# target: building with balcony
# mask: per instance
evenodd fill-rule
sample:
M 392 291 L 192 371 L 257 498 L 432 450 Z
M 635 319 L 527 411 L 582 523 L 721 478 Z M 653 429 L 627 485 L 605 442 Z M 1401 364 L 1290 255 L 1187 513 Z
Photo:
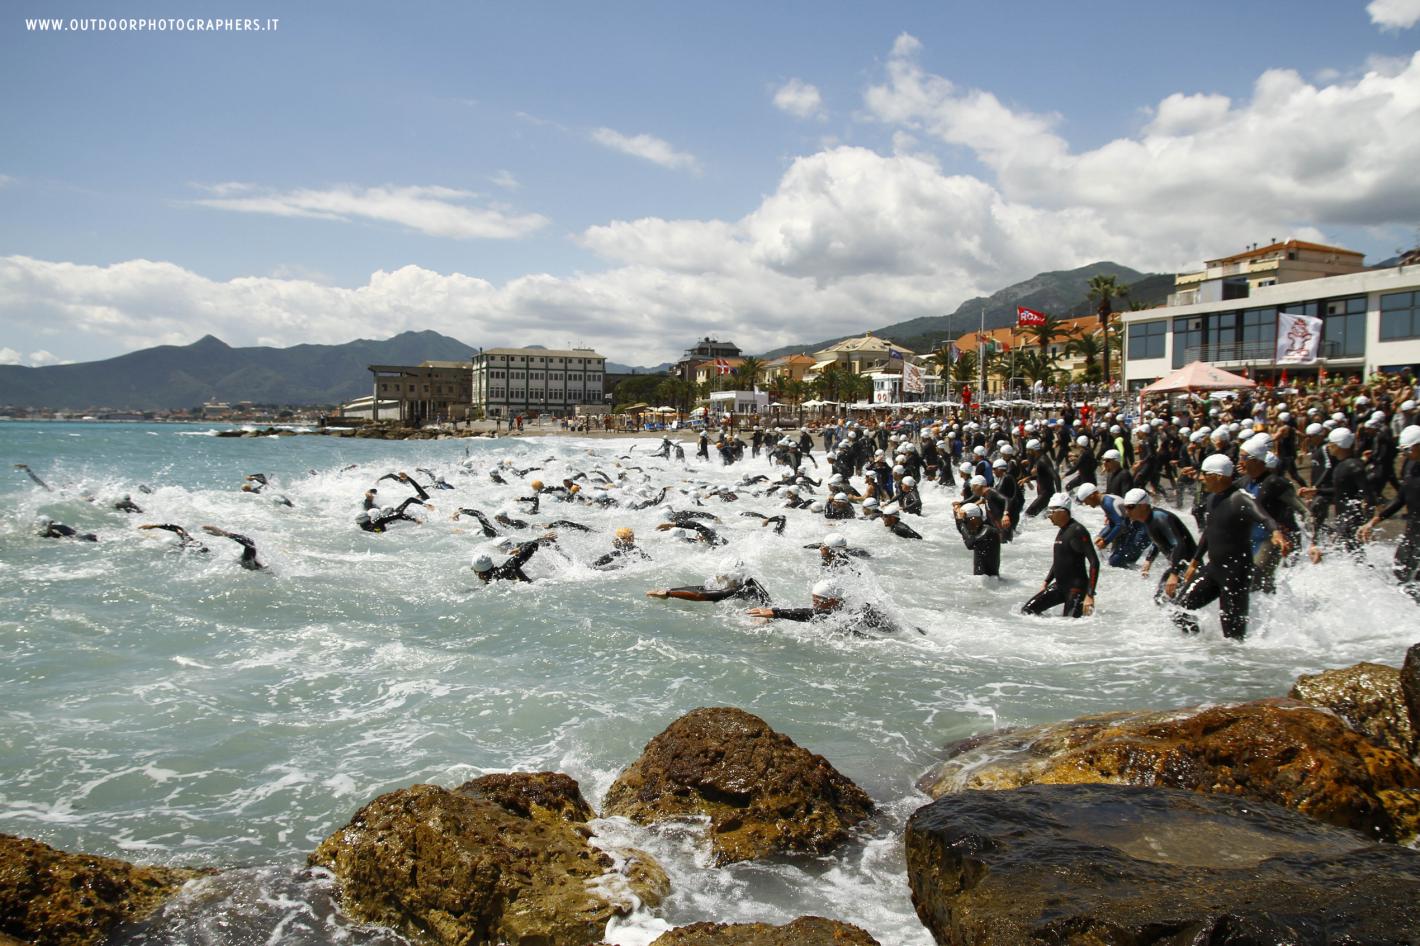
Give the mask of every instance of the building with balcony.
M 1203 271 L 1180 274 L 1175 277 L 1175 292 L 1167 298 L 1169 307 L 1247 298 L 1256 290 L 1282 284 L 1359 272 L 1364 269 L 1364 254 L 1342 248 L 1295 240 L 1252 247 L 1239 254 L 1206 261 Z
M 813 356 L 803 353 L 776 357 L 765 362 L 761 374 L 765 384 L 772 384 L 776 381 L 803 381 L 816 362 Z
M 830 365 L 836 363 L 859 375 L 877 372 L 900 373 L 903 360 L 920 363 L 921 359 L 911 350 L 869 332 L 862 336 L 846 339 L 813 354 L 814 363 L 807 374 L 810 381 Z
M 686 381 L 696 381 L 696 374 L 699 366 L 717 359 L 739 359 L 742 353 L 739 347 L 731 343 L 718 340 L 707 336 L 685 351 L 680 361 L 671 369 L 671 373 Z
M 1322 368 L 1331 373 L 1368 375 L 1374 371 L 1420 370 L 1420 266 L 1406 265 L 1255 287 L 1246 297 L 1168 306 L 1118 315 L 1125 334 L 1124 379 L 1129 389 L 1140 387 L 1194 361 L 1202 361 L 1259 379 L 1277 378 L 1285 367 L 1289 379 L 1315 378 Z M 1319 317 L 1324 325 L 1317 363 L 1280 366 L 1276 361 L 1277 324 L 1279 312 Z
M 371 421 L 394 420 L 405 426 L 419 426 L 425 423 L 459 421 L 467 419 L 471 397 L 471 367 L 467 361 L 425 361 L 418 366 L 368 365 L 373 377 L 373 390 L 369 408 Z M 391 402 L 395 405 L 392 411 L 388 406 Z
M 521 414 L 551 414 L 555 416 L 572 416 L 580 405 L 603 405 L 606 358 L 590 349 L 557 350 L 538 348 L 494 348 L 481 351 L 472 358 L 472 406 L 485 417 L 509 417 Z

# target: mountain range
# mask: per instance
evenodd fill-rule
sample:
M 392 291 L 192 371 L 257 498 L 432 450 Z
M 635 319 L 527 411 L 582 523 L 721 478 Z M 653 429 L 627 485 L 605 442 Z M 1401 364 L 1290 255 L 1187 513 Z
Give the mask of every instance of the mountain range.
M 159 346 L 96 362 L 38 367 L 0 365 L 0 408 L 80 410 L 169 410 L 195 407 L 209 401 L 250 402 L 275 405 L 332 405 L 371 393 L 371 378 L 366 366 L 373 364 L 416 365 L 425 360 L 467 360 L 478 349 L 435 331 L 409 331 L 384 340 L 359 339 L 339 345 L 302 344 L 287 348 L 233 347 L 209 335 L 187 346 Z M 1058 316 L 1081 315 L 1094 311 L 1088 297 L 1088 281 L 1095 275 L 1110 275 L 1129 289 L 1129 300 L 1147 305 L 1159 304 L 1173 287 L 1173 276 L 1141 273 L 1116 263 L 1102 262 L 1072 270 L 1043 273 L 986 297 L 967 300 L 951 315 L 911 319 L 872 330 L 874 334 L 923 353 L 934 349 L 943 341 L 979 327 L 983 316 L 988 329 L 1014 324 L 1017 304 Z M 811 343 L 787 346 L 759 355 L 763 358 L 820 350 L 850 335 Z M 668 369 L 670 362 L 651 367 L 634 367 L 608 362 L 609 374 L 654 374 Z
M 949 315 L 918 318 L 873 329 L 871 333 L 921 353 L 933 351 L 944 341 L 980 328 L 992 329 L 1015 325 L 1017 306 L 1025 306 L 1060 318 L 1084 316 L 1096 310 L 1089 298 L 1089 280 L 1098 275 L 1113 276 L 1120 285 L 1128 289 L 1127 301 L 1115 301 L 1115 309 L 1127 309 L 1131 301 L 1147 306 L 1162 304 L 1174 287 L 1173 274 L 1145 274 L 1116 263 L 1104 261 L 1071 270 L 1046 272 L 1005 288 L 989 296 L 968 299 Z M 757 356 L 764 359 L 803 352 L 814 353 L 851 336 L 840 336 L 806 345 L 796 344 L 774 349 Z

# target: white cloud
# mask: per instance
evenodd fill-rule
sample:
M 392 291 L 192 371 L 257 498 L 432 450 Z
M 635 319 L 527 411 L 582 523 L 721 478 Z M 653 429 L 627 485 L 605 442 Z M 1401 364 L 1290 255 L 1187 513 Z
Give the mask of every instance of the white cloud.
M 13 177 L 2 174 L 0 174 L 0 189 L 13 183 L 15 179 Z
M 361 219 L 395 223 L 429 235 L 461 239 L 512 239 L 525 236 L 547 225 L 547 219 L 539 214 L 513 215 L 497 208 L 469 206 L 468 202 L 480 196 L 473 192 L 438 186 L 395 186 L 359 188 L 342 184 L 322 190 L 307 189 L 279 192 L 239 183 L 223 183 L 208 188 L 215 196 L 192 202 L 200 206 L 232 211 L 342 221 Z
M 781 110 L 802 119 L 817 118 L 821 120 L 826 117 L 820 92 L 817 87 L 792 77 L 782 86 L 777 89 L 773 96 L 773 104 Z
M 500 170 L 497 174 L 490 178 L 491 182 L 497 186 L 506 190 L 513 191 L 521 190 L 522 185 L 512 173 L 506 170 Z
M 40 367 L 48 365 L 63 364 L 73 363 L 44 350 L 40 350 L 30 353 L 28 360 L 29 364 L 34 367 Z
M 20 352 L 14 349 L 6 347 L 0 347 L 0 365 L 20 365 L 24 364 L 24 359 Z
M 1372 22 L 1384 29 L 1396 30 L 1407 29 L 1420 22 L 1420 0 L 1372 0 L 1366 8 Z
M 628 136 L 609 128 L 601 127 L 591 132 L 591 139 L 607 148 L 640 158 L 670 169 L 685 169 L 698 172 L 699 164 L 696 158 L 689 153 L 676 151 L 667 141 L 648 134 Z

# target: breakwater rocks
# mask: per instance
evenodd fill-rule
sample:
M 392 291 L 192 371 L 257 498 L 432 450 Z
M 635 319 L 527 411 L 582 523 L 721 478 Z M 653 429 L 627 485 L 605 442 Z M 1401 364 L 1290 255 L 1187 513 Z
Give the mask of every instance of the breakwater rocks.
M 873 812 L 872 799 L 822 757 L 803 749 L 758 718 L 742 710 L 722 707 L 697 709 L 680 718 L 649 743 L 640 759 L 620 775 L 608 792 L 603 807 L 605 816 L 622 816 L 641 825 L 686 818 L 708 818 L 710 842 L 718 865 L 782 854 L 822 854 L 846 839 L 851 829 Z
M 855 926 L 818 917 L 801 917 L 781 927 L 758 923 L 738 924 L 699 923 L 669 931 L 652 942 L 650 946 L 881 946 L 878 942 L 865 931 Z
M 1324 822 L 1353 829 L 1379 841 L 1408 841 L 1420 833 L 1420 769 L 1405 756 L 1371 743 L 1332 713 L 1293 700 L 1268 700 L 1236 705 L 1157 712 L 1102 714 L 1061 723 L 1004 733 L 980 740 L 929 775 L 921 786 L 933 798 L 965 789 L 1010 789 L 1032 784 L 1098 783 L 1165 787 L 1236 796 L 1291 807 Z
M 918 916 L 942 945 L 989 946 L 1049 943 L 1074 946 L 1245 946 L 1414 943 L 1420 932 L 1420 854 L 1397 846 L 1379 844 L 1280 807 L 1224 795 L 1112 785 L 1034 785 L 1003 792 L 969 791 L 945 797 L 917 811 L 908 822 L 905 842 L 909 876 Z
M 116 859 L 86 854 L 67 853 L 29 839 L 0 834 L 0 942 L 42 943 L 51 946 L 88 946 L 102 942 L 117 924 L 140 921 L 188 881 L 209 872 L 163 867 L 141 867 Z
M 600 941 L 609 920 L 643 905 L 655 907 L 670 889 L 665 873 L 647 854 L 632 850 L 618 851 L 616 858 L 589 844 L 588 808 L 572 779 L 552 773 L 500 776 L 497 781 L 449 790 L 431 785 L 417 785 L 381 796 L 357 812 L 348 825 L 324 841 L 310 857 L 310 865 L 328 868 L 337 878 L 343 908 L 351 916 L 445 945 L 508 943 L 512 946 L 586 946 Z

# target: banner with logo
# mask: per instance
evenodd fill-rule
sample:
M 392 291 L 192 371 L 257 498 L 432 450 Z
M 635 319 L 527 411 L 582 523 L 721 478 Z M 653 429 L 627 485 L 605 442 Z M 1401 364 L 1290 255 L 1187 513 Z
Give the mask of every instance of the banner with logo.
M 903 393 L 922 394 L 926 392 L 921 368 L 914 364 L 904 361 L 903 372 Z
M 1277 328 L 1276 362 L 1280 364 L 1310 364 L 1317 360 L 1320 342 L 1323 331 L 1323 321 L 1319 318 L 1279 312 Z

